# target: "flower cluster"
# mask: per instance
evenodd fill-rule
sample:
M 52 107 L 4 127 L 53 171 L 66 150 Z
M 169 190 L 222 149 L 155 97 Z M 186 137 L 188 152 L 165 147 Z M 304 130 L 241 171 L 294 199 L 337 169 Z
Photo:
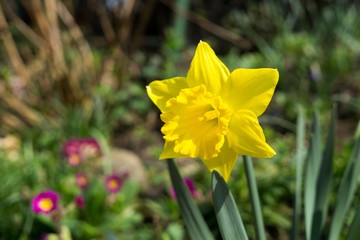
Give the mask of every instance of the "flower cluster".
M 86 161 L 90 159 L 94 160 L 102 155 L 100 145 L 96 139 L 92 138 L 74 138 L 66 141 L 63 147 L 63 153 L 67 159 L 68 163 L 72 166 L 78 171 L 75 176 L 75 180 L 77 185 L 81 191 L 74 199 L 75 205 L 80 209 L 86 208 L 86 192 L 90 186 L 92 181 L 96 181 L 96 177 L 104 177 L 90 170 L 94 170 L 89 166 L 94 164 L 94 161 Z M 114 193 L 118 193 L 121 189 L 125 180 L 129 174 L 112 174 L 105 177 L 104 186 L 109 194 L 110 193 L 114 199 Z
M 261 158 L 269 158 L 275 155 L 275 151 L 266 143 L 263 131 L 258 121 L 258 117 L 263 114 L 270 102 L 278 81 L 279 74 L 277 70 L 268 68 L 254 69 L 237 69 L 230 73 L 228 69 L 218 58 L 212 49 L 206 42 L 200 41 L 197 48 L 186 77 L 176 77 L 164 80 L 151 82 L 147 88 L 148 95 L 161 112 L 161 120 L 165 123 L 161 129 L 164 135 L 165 143 L 160 159 L 181 157 L 200 158 L 210 171 L 217 170 L 223 177 L 227 181 L 234 166 L 238 155 L 246 155 Z
M 118 194 L 122 188 L 124 183 L 128 176 L 128 173 L 104 175 L 98 168 L 102 154 L 99 143 L 94 138 L 79 138 L 66 141 L 62 149 L 62 153 L 67 159 L 68 164 L 73 167 L 68 168 L 72 181 L 71 187 L 76 187 L 75 192 L 71 191 L 74 195 L 71 196 L 73 200 L 68 206 L 64 206 L 60 205 L 60 193 L 53 190 L 46 190 L 41 192 L 32 198 L 31 203 L 31 209 L 33 213 L 49 215 L 49 217 L 56 227 L 57 233 L 53 234 L 45 233 L 41 235 L 44 239 L 53 236 L 63 236 L 63 230 L 62 219 L 64 214 L 67 214 L 75 209 L 82 218 L 95 217 L 87 214 L 91 208 L 92 214 L 97 214 L 96 210 L 102 211 L 102 204 L 112 205 L 118 200 Z M 95 205 L 93 198 L 101 199 Z M 65 199 L 68 199 L 68 196 L 64 195 Z M 103 191 L 97 191 L 102 188 Z
M 71 139 L 66 142 L 63 148 L 63 153 L 65 156 L 68 162 L 71 166 L 79 166 L 84 160 L 92 158 L 101 156 L 101 151 L 100 146 L 96 139 L 92 138 L 80 138 L 76 139 Z

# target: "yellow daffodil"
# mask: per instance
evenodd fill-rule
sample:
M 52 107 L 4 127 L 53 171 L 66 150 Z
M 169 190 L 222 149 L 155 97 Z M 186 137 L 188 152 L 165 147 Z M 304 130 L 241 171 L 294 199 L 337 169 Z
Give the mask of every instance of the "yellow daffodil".
M 161 130 L 164 135 L 165 143 L 160 159 L 183 157 L 200 158 L 210 171 L 217 170 L 227 182 L 238 155 L 246 155 L 261 158 L 270 158 L 277 153 L 266 143 L 263 131 L 258 121 L 258 117 L 265 111 L 271 99 L 279 77 L 277 70 L 268 68 L 254 69 L 237 69 L 230 73 L 228 69 L 218 58 L 212 49 L 206 42 L 200 41 L 195 52 L 190 68 L 186 77 L 176 77 L 164 80 L 158 80 L 151 82 L 147 88 L 147 92 L 150 98 L 161 111 L 161 120 L 165 123 Z

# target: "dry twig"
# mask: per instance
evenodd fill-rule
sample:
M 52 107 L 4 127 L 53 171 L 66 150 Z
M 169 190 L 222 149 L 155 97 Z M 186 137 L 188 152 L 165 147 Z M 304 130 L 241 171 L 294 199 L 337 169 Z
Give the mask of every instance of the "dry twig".
M 8 58 L 11 64 L 11 65 L 18 75 L 21 76 L 24 83 L 25 85 L 29 80 L 29 75 L 25 65 L 19 53 L 13 38 L 9 29 L 8 24 L 5 17 L 1 6 L 0 7 L 0 38 L 2 41 L 6 51 L 7 55 Z
M 200 15 L 188 10 L 182 8 L 173 3 L 173 1 L 167 0 L 161 0 L 161 2 L 170 8 L 175 12 L 184 16 L 190 21 L 191 21 L 196 24 L 203 29 L 231 43 L 236 46 L 240 47 L 244 49 L 248 49 L 252 46 L 251 42 L 239 35 L 231 31 L 230 31 L 223 27 L 208 20 Z

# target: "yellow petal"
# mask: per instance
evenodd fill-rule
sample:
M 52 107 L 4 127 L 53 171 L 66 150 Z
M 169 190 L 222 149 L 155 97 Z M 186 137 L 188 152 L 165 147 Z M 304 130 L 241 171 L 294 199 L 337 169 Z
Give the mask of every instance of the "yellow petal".
M 219 153 L 217 157 L 207 160 L 202 160 L 206 167 L 211 171 L 215 170 L 219 172 L 226 182 L 228 181 L 232 170 L 236 162 L 238 156 L 233 150 L 229 148 L 229 145 L 226 140 L 225 142 Z
M 186 157 L 186 156 L 179 153 L 174 152 L 175 143 L 165 140 L 164 148 L 163 151 L 160 156 L 160 160 L 171 158 L 173 158 Z
M 190 67 L 187 77 L 188 82 L 190 87 L 197 86 L 203 84 L 206 86 L 207 90 L 215 94 L 218 94 L 221 88 L 227 80 L 230 73 L 228 69 L 215 54 L 211 47 L 205 42 L 201 41 L 198 45 Z
M 255 114 L 248 110 L 240 110 L 240 111 L 233 113 L 229 123 L 229 127 L 227 137 L 230 146 L 234 151 L 240 155 L 246 155 L 259 158 L 271 158 L 276 154 L 274 150 L 266 143 L 264 134 L 262 129 Z
M 186 82 L 186 78 L 182 77 L 174 77 L 174 78 L 163 80 L 157 80 L 152 82 L 146 87 L 147 93 L 150 98 L 154 103 L 160 110 L 162 112 L 164 112 L 166 108 L 166 102 L 171 98 L 176 97 L 179 93 L 181 89 L 186 88 L 188 87 Z
M 234 110 L 245 109 L 250 110 L 256 114 L 256 116 L 260 116 L 266 109 L 270 102 L 277 84 L 279 76 L 277 69 L 265 68 L 260 69 L 238 69 L 232 72 L 226 85 L 226 86 L 221 93 L 222 98 L 226 102 L 228 106 Z

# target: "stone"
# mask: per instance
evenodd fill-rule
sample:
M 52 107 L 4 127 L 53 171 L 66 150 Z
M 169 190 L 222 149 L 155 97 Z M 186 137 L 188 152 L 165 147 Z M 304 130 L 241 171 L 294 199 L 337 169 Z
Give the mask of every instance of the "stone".
M 112 172 L 114 173 L 121 174 L 128 173 L 128 179 L 135 182 L 139 183 L 142 188 L 145 189 L 148 187 L 148 178 L 147 173 L 140 157 L 135 153 L 129 150 L 120 148 L 113 148 L 109 154 L 107 158 L 111 160 Z

